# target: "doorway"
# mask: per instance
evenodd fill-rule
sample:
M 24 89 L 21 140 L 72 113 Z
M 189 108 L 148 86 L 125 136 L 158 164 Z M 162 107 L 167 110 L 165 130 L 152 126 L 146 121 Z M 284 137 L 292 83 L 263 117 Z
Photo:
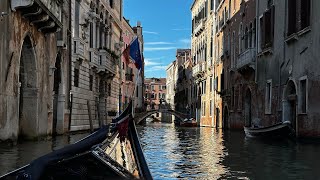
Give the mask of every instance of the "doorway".
M 33 46 L 31 42 L 30 37 L 27 36 L 24 40 L 22 47 L 20 60 L 19 75 L 19 83 L 20 87 L 19 92 L 19 108 L 18 113 L 19 111 L 19 137 L 25 137 L 29 138 L 36 137 L 38 134 L 39 123 L 38 120 L 38 104 L 37 73 L 35 54 Z
M 287 85 L 284 93 L 283 108 L 283 122 L 286 121 L 290 121 L 293 129 L 296 131 L 297 129 L 296 121 L 297 103 L 297 95 L 295 83 L 291 80 L 290 80 Z

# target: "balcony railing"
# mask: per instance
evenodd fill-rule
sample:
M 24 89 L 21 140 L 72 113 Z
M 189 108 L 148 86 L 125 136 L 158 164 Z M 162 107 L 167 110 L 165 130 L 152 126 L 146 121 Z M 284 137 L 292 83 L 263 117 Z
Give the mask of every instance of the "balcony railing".
M 30 24 L 35 25 L 38 29 L 40 31 L 46 33 L 52 33 L 56 32 L 62 28 L 61 18 L 62 14 L 62 5 L 63 1 L 61 0 L 11 0 L 11 7 L 13 11 L 20 11 L 23 17 L 29 20 Z
M 74 39 L 74 54 L 80 56 L 84 57 L 84 43 L 80 41 L 82 40 L 78 39 Z
M 110 53 L 103 49 L 99 49 L 99 54 L 100 58 L 99 58 L 100 60 L 98 68 L 98 72 L 106 72 L 104 73 L 115 75 L 116 73 L 116 67 L 114 58 L 112 57 Z
M 249 66 L 253 68 L 254 69 L 255 69 L 254 64 L 256 55 L 256 51 L 255 48 L 249 48 L 241 54 L 239 55 L 237 63 L 237 69 L 243 68 L 245 66 Z
M 193 77 L 194 77 L 200 74 L 204 73 L 204 72 L 206 68 L 206 63 L 205 62 L 201 62 L 197 64 L 193 67 L 192 72 Z
M 195 36 L 198 36 L 204 29 L 205 28 L 205 24 L 204 19 L 201 19 L 199 23 L 197 24 L 195 29 L 194 32 Z

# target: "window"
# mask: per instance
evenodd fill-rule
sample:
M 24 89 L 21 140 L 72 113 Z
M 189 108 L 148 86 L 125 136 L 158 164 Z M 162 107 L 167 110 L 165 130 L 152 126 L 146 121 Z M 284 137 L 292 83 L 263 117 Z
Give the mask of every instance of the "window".
M 221 83 L 221 90 L 222 92 L 225 88 L 224 83 L 225 76 L 224 78 L 224 69 L 223 69 L 221 74 L 221 78 L 220 81 L 221 79 L 220 85 Z
M 300 107 L 299 108 L 301 113 L 307 113 L 307 82 L 306 78 L 302 78 L 301 80 L 300 78 L 300 96 L 299 94 L 300 98 L 299 101 L 298 101 L 300 105 Z
M 151 95 L 151 99 L 155 99 L 155 94 L 153 92 Z
M 147 84 L 146 87 L 147 91 L 149 88 L 149 86 Z
M 75 20 L 75 32 L 74 36 L 77 37 L 79 37 L 79 29 L 80 13 L 80 4 L 78 0 L 76 0 L 75 3 L 75 16 L 74 14 Z
M 265 104 L 265 113 L 267 114 L 271 114 L 271 110 L 272 96 L 272 80 L 268 80 L 266 84 L 266 89 Z
M 235 89 L 233 86 L 232 89 L 231 96 L 232 94 L 231 101 L 231 106 L 234 107 L 235 101 Z
M 241 95 L 242 91 L 242 84 L 240 84 L 239 86 L 239 90 L 238 94 L 239 92 L 238 96 L 239 94 L 238 99 L 238 109 L 241 110 L 242 108 L 242 93 Z
M 165 93 L 162 94 L 162 99 L 165 99 L 166 97 Z
M 264 41 L 265 39 L 264 46 L 262 47 L 268 48 L 266 47 L 271 47 L 273 43 L 274 33 L 274 19 L 275 7 L 273 6 L 271 6 L 271 8 L 267 10 L 264 14 Z
M 91 92 L 93 89 L 93 75 L 90 75 L 89 78 L 89 88 Z
M 93 30 L 93 24 L 94 23 L 90 22 L 90 48 L 93 48 L 94 41 L 93 43 L 94 39 L 93 41 L 94 38 L 93 35 L 94 37 Z
M 111 92 L 112 86 L 111 85 L 113 84 L 109 83 L 108 83 L 107 87 L 108 85 L 107 89 L 108 87 L 107 91 L 108 90 L 107 92 L 108 96 L 111 96 Z
M 99 79 L 97 75 L 95 78 L 95 88 L 96 92 L 99 92 Z
M 310 26 L 310 13 L 311 9 L 310 7 L 311 3 L 310 0 L 288 0 L 288 20 L 287 35 L 289 36 L 296 32 L 304 29 L 309 26 Z
M 205 116 L 205 108 L 206 104 L 205 101 L 203 101 L 201 111 L 202 109 L 202 116 Z
M 114 4 L 113 0 L 109 0 L 109 4 L 111 8 L 113 8 L 113 4 Z
M 151 85 L 151 89 L 153 92 L 154 88 L 154 85 Z
M 307 27 L 310 26 L 310 0 L 301 0 L 301 1 L 300 5 L 301 3 L 300 17 L 301 19 L 300 24 L 301 22 L 300 26 L 300 30 L 302 30 Z
M 80 69 L 76 68 L 74 70 L 74 85 L 75 87 L 79 87 L 79 70 Z
M 210 102 L 210 112 L 209 113 L 211 118 L 212 114 L 213 108 L 212 110 L 213 106 L 213 103 L 211 99 Z
M 213 84 L 212 80 L 213 81 L 212 77 L 210 77 L 210 78 L 210 92 L 212 92 Z

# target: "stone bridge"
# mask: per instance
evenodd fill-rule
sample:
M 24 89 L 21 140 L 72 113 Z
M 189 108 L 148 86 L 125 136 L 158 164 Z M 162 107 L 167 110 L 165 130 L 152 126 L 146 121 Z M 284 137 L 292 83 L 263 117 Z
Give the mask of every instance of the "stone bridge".
M 188 118 L 188 114 L 187 114 L 177 111 L 170 109 L 158 108 L 160 109 L 154 109 L 140 113 L 135 113 L 134 118 L 134 122 L 135 120 L 136 124 L 138 124 L 142 122 L 143 122 L 144 119 L 158 112 L 163 113 L 168 113 L 173 115 L 177 117 L 180 121 L 186 118 Z

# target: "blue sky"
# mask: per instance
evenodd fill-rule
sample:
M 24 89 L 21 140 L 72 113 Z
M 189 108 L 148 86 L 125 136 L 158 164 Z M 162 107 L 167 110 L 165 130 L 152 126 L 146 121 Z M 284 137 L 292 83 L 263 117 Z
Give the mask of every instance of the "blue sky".
M 124 0 L 124 16 L 129 19 L 132 26 L 135 26 L 137 21 L 141 21 L 143 29 L 144 41 L 145 72 L 145 77 L 166 77 L 166 68 L 175 58 L 176 49 L 183 48 L 190 48 L 191 32 L 191 13 L 190 8 L 193 0 Z

